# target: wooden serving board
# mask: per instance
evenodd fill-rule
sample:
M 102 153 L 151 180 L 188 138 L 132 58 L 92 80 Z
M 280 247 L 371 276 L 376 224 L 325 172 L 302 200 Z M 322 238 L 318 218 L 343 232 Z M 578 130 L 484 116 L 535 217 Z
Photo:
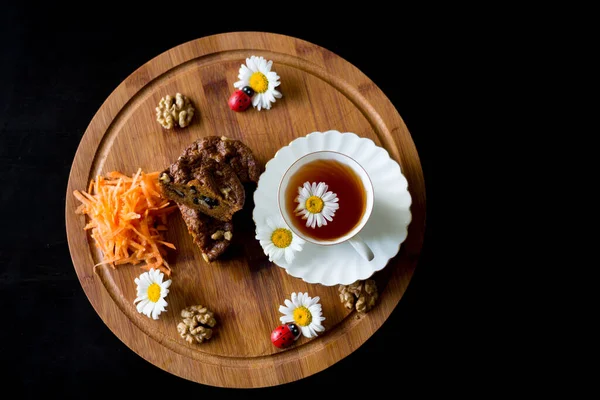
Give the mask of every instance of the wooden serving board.
M 425 190 L 419 158 L 410 134 L 396 109 L 372 81 L 351 64 L 327 50 L 302 40 L 276 34 L 237 32 L 206 37 L 182 44 L 156 57 L 138 69 L 116 88 L 97 112 L 83 136 L 72 165 L 66 196 L 66 227 L 73 264 L 85 293 L 102 320 L 129 348 L 154 365 L 186 379 L 213 386 L 244 388 L 273 386 L 301 379 L 329 367 L 358 348 L 383 324 L 400 300 L 412 276 L 422 246 L 425 216 Z M 381 295 L 375 308 L 364 315 L 345 309 L 339 299 L 337 287 L 311 284 L 290 276 L 281 268 L 269 262 L 255 237 L 255 226 L 252 220 L 253 194 L 247 192 L 245 208 L 235 216 L 233 242 L 221 260 L 210 265 L 205 263 L 198 248 L 193 243 L 178 212 L 170 216 L 166 239 L 178 247 L 167 257 L 173 270 L 167 310 L 156 321 L 138 313 L 133 303 L 136 289 L 134 279 L 143 271 L 137 266 L 125 265 L 116 269 L 106 266 L 93 267 L 102 259 L 91 238 L 84 230 L 85 218 L 74 213 L 79 203 L 72 194 L 74 190 L 86 190 L 91 179 L 115 169 L 131 176 L 140 167 L 146 172 L 161 170 L 177 159 L 182 149 L 201 136 L 218 135 L 242 140 L 252 149 L 263 167 L 281 147 L 314 131 L 326 131 L 331 129 L 353 132 L 385 148 L 400 165 L 412 197 L 412 221 L 399 254 L 381 271 L 374 274 Z M 273 69 L 280 75 L 283 97 L 269 110 L 235 113 L 228 108 L 227 100 L 233 91 L 239 67 L 251 55 L 259 55 L 274 61 Z M 315 339 L 300 338 L 293 347 L 281 351 L 270 343 L 270 332 L 280 324 L 278 307 L 293 291 L 321 297 L 326 331 Z M 180 338 L 176 329 L 181 308 L 200 303 L 214 311 L 218 322 L 212 340 L 199 345 L 191 345 Z M 178 92 L 190 97 L 198 111 L 190 127 L 166 131 L 155 121 L 155 109 L 161 97 Z

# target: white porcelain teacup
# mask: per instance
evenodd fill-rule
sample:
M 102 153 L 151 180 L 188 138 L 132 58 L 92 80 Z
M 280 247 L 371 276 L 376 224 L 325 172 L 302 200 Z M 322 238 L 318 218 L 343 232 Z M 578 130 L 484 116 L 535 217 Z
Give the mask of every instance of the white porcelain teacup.
M 358 234 L 366 224 L 373 210 L 374 196 L 373 186 L 370 178 L 365 170 L 360 164 L 350 157 L 341 153 L 333 151 L 318 151 L 302 156 L 293 163 L 284 174 L 280 181 L 278 191 L 278 204 L 280 213 L 286 223 L 296 235 L 309 242 L 319 245 L 332 245 L 347 242 L 367 261 L 371 261 L 374 257 L 373 252 Z M 330 171 L 330 177 L 342 175 L 348 171 L 348 175 L 358 179 L 354 179 L 350 182 L 358 190 L 364 190 L 360 197 L 360 207 L 363 211 L 361 217 L 356 212 L 352 218 L 359 218 L 354 226 L 339 236 L 325 239 L 314 237 L 307 233 L 310 229 L 305 229 L 301 226 L 307 222 L 296 214 L 291 206 L 292 190 L 296 191 L 294 197 L 298 194 L 298 183 L 306 170 L 312 168 L 320 163 L 326 165 L 343 166 L 342 169 Z M 326 221 L 330 226 L 340 221 L 335 219 L 340 217 L 342 207 L 347 206 L 356 199 L 343 199 L 339 196 L 339 208 L 331 221 Z M 289 184 L 293 184 L 296 188 L 291 188 Z M 343 172 L 334 174 L 337 170 Z M 352 185 L 340 185 L 347 187 Z M 314 229 L 322 229 L 318 227 Z

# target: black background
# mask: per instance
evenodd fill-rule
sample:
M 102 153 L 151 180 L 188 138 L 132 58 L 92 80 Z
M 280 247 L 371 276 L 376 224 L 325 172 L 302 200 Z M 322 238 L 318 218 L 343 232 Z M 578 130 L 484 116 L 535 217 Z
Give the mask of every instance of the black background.
M 468 245 L 457 237 L 457 211 L 449 204 L 456 195 L 447 190 L 452 173 L 447 163 L 450 141 L 459 140 L 467 110 L 451 114 L 447 109 L 456 102 L 461 78 L 453 73 L 462 68 L 462 27 L 431 20 L 429 14 L 419 15 L 384 8 L 352 10 L 351 16 L 325 15 L 318 6 L 297 3 L 293 19 L 275 3 L 247 3 L 242 6 L 226 5 L 220 9 L 200 4 L 144 4 L 131 9 L 94 3 L 84 13 L 75 6 L 57 9 L 55 5 L 12 4 L 5 4 L 0 12 L 0 203 L 7 218 L 2 223 L 0 247 L 0 356 L 2 363 L 1 383 L 18 388 L 19 397 L 30 398 L 43 394 L 59 394 L 64 397 L 110 397 L 125 392 L 146 398 L 161 395 L 188 396 L 311 396 L 324 390 L 338 397 L 355 396 L 356 387 L 364 387 L 376 395 L 392 390 L 394 394 L 443 392 L 457 394 L 471 390 L 474 381 L 482 383 L 486 370 L 465 343 L 477 343 L 482 333 L 463 324 L 470 317 L 457 285 Z M 403 298 L 384 325 L 355 352 L 329 368 L 305 379 L 278 387 L 246 390 L 217 388 L 188 381 L 157 368 L 131 351 L 105 326 L 88 301 L 74 272 L 66 239 L 64 207 L 68 175 L 79 141 L 96 111 L 123 79 L 150 59 L 175 46 L 200 37 L 230 31 L 268 31 L 297 37 L 327 48 L 352 63 L 372 79 L 391 100 L 408 126 L 421 158 L 427 192 L 427 226 L 424 249 L 413 278 Z M 477 349 L 477 354 L 489 351 L 489 343 Z M 450 253 L 449 239 L 460 242 Z

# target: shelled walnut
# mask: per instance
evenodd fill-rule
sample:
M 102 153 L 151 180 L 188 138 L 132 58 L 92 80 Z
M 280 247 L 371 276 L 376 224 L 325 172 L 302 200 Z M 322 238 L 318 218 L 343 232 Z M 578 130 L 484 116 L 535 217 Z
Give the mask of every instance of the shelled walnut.
M 212 328 L 216 325 L 216 321 L 212 312 L 202 305 L 192 305 L 182 310 L 181 315 L 184 320 L 177 325 L 177 329 L 181 337 L 191 344 L 195 343 L 195 342 L 199 344 L 210 339 L 213 332 Z
M 341 302 L 346 308 L 350 309 L 354 308 L 361 313 L 365 313 L 371 310 L 375 305 L 378 298 L 378 293 L 376 283 L 372 278 L 367 280 L 361 281 L 360 280 L 348 285 L 339 285 L 338 290 Z
M 169 129 L 173 128 L 173 126 L 185 127 L 189 125 L 194 115 L 195 110 L 190 100 L 184 95 L 177 93 L 174 99 L 170 94 L 162 98 L 159 103 L 158 107 L 156 107 L 156 119 L 164 128 Z

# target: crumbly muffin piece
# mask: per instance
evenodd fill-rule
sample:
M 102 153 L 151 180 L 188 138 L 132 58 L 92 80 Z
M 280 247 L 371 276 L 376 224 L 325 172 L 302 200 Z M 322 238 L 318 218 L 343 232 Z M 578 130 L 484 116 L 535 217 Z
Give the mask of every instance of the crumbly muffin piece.
M 242 209 L 245 201 L 245 193 L 243 185 L 231 167 L 227 164 L 219 163 L 213 159 L 206 157 L 191 158 L 183 156 L 159 175 L 159 182 L 166 197 L 175 202 L 200 211 L 221 221 L 230 221 L 234 213 Z
M 214 261 L 222 254 L 223 254 L 231 242 L 233 233 L 233 224 L 230 222 L 226 222 L 215 219 L 203 213 L 196 209 L 193 209 L 183 204 L 177 204 L 180 212 L 194 243 L 201 249 L 204 260 L 208 262 Z
M 228 164 L 235 172 L 242 183 L 258 182 L 261 172 L 259 164 L 255 158 L 252 151 L 246 144 L 239 140 L 227 138 L 223 136 L 208 136 L 199 139 L 187 147 L 183 152 L 181 157 L 191 160 L 198 159 L 211 158 L 220 163 Z

